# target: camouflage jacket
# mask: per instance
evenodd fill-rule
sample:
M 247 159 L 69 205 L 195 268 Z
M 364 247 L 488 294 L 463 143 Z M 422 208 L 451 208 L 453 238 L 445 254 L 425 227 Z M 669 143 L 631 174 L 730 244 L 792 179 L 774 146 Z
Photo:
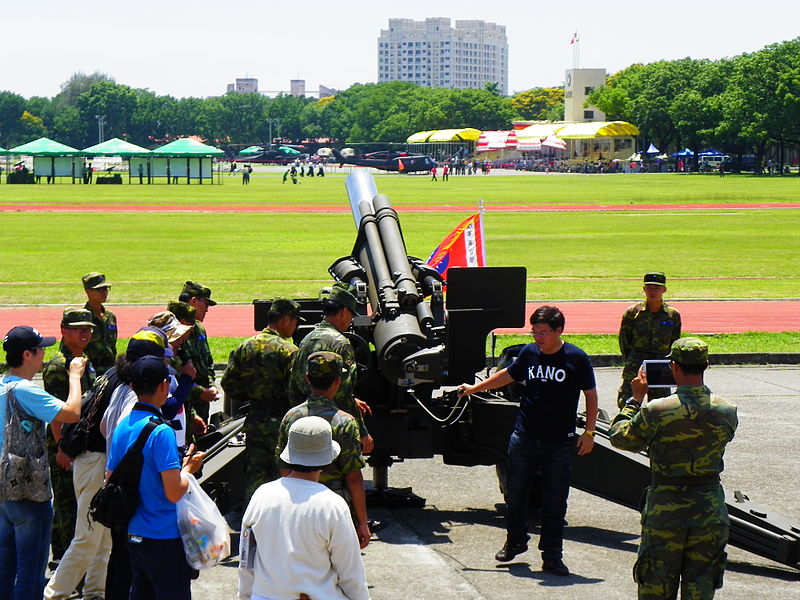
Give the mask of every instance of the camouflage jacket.
M 195 380 L 196 387 L 192 390 L 192 400 L 199 398 L 200 389 L 210 387 L 215 382 L 215 375 L 213 365 L 213 358 L 208 343 L 206 330 L 201 322 L 197 321 L 192 331 L 186 340 L 182 345 L 180 355 L 183 361 L 191 359 L 197 373 Z
M 610 440 L 615 447 L 636 452 L 646 449 L 649 454 L 652 472 L 659 477 L 671 478 L 704 477 L 718 475 L 723 469 L 723 455 L 726 444 L 732 440 L 738 423 L 736 406 L 727 400 L 712 394 L 708 387 L 704 386 L 679 386 L 675 394 L 644 403 L 641 407 L 627 406 L 614 418 L 610 430 Z
M 334 462 L 324 469 L 320 477 L 320 483 L 325 483 L 343 479 L 346 474 L 362 469 L 365 464 L 361 451 L 361 445 L 359 431 L 355 419 L 349 414 L 341 410 L 329 399 L 321 396 L 309 395 L 305 402 L 289 410 L 281 422 L 276 451 L 276 463 L 285 468 L 285 464 L 280 459 L 280 454 L 286 446 L 290 427 L 299 418 L 309 416 L 318 416 L 324 418 L 331 424 L 333 439 L 338 442 L 341 447 L 341 452 Z
M 663 358 L 668 354 L 672 343 L 681 336 L 681 317 L 677 310 L 664 303 L 659 311 L 654 313 L 647 310 L 645 301 L 629 307 L 625 312 L 622 318 L 619 334 L 619 346 L 623 359 L 640 361 L 646 358 Z
M 293 405 L 302 402 L 311 391 L 306 379 L 308 355 L 318 351 L 330 351 L 341 355 L 347 373 L 342 375 L 342 383 L 334 399 L 336 406 L 355 417 L 362 438 L 367 435 L 367 429 L 360 411 L 354 401 L 354 388 L 357 372 L 353 347 L 344 335 L 340 332 L 328 321 L 323 320 L 303 339 L 296 355 L 291 377 L 290 391 L 294 399 Z
M 74 357 L 62 342 L 59 347 L 59 351 L 45 366 L 42 373 L 44 387 L 47 392 L 63 401 L 67 400 L 69 393 L 69 365 Z M 81 390 L 83 394 L 92 387 L 96 378 L 96 372 L 91 362 L 87 361 L 86 367 L 81 379 Z
M 290 402 L 288 387 L 292 361 L 298 349 L 290 339 L 284 338 L 274 330 L 267 328 L 260 333 L 244 341 L 231 353 L 228 364 L 221 380 L 221 384 L 227 396 L 240 406 L 250 403 L 247 421 L 267 420 L 271 417 L 282 419 L 286 412 L 294 403 Z
M 93 313 L 88 302 L 84 308 L 92 313 L 92 321 L 95 325 L 91 340 L 85 350 L 85 354 L 97 371 L 98 376 L 102 374 L 114 365 L 116 357 L 117 332 L 117 323 L 115 315 L 103 306 L 104 317 L 100 318 Z

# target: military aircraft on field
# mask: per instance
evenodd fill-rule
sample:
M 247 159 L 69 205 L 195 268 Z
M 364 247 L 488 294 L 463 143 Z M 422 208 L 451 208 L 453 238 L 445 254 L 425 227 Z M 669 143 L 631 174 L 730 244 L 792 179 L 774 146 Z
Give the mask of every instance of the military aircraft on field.
M 343 155 L 340 151 L 333 149 L 333 153 L 340 166 L 344 164 L 376 168 L 380 170 L 407 173 L 423 171 L 429 171 L 437 164 L 430 156 L 397 151 L 384 151 L 369 153 L 359 157 Z
M 307 160 L 310 156 L 306 153 L 301 152 L 302 146 L 296 146 L 282 145 L 275 149 L 270 149 L 267 147 L 261 147 L 259 152 L 255 154 L 242 154 L 237 156 L 233 159 L 237 162 L 258 163 L 289 164 L 297 160 Z

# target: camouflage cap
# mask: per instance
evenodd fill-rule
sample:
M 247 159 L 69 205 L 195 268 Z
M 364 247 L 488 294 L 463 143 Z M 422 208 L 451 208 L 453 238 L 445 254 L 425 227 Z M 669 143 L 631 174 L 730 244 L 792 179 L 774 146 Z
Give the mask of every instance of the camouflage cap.
M 300 322 L 306 322 L 306 319 L 300 316 L 301 307 L 299 303 L 291 299 L 280 297 L 274 299 L 270 307 L 270 312 L 278 315 L 282 317 L 289 316 L 296 318 Z
M 677 340 L 672 344 L 670 353 L 667 357 L 678 363 L 688 365 L 705 365 L 708 361 L 708 349 L 707 344 L 698 338 L 692 337 L 684 337 Z
M 207 301 L 210 306 L 214 306 L 218 303 L 211 299 L 211 290 L 208 288 L 196 282 L 190 281 L 186 281 L 181 292 L 186 293 L 193 297 L 201 298 Z
M 92 321 L 92 315 L 90 311 L 86 309 L 67 308 L 63 312 L 61 323 L 61 327 L 82 327 L 86 326 L 94 328 L 96 326 Z
M 112 284 L 107 283 L 105 275 L 103 273 L 95 272 L 90 272 L 82 277 L 82 282 L 85 289 L 93 289 L 110 288 Z
M 666 278 L 665 273 L 661 272 L 649 272 L 644 275 L 643 280 L 644 285 L 655 285 L 662 286 L 666 287 Z
M 339 354 L 328 351 L 320 351 L 309 354 L 308 361 L 308 376 L 314 378 L 324 378 L 334 376 L 340 376 L 344 371 L 342 358 Z
M 178 320 L 192 324 L 196 322 L 195 314 L 196 312 L 195 308 L 186 302 L 176 301 L 169 301 L 167 307 L 167 311 L 173 313 Z
M 339 305 L 347 308 L 356 314 L 357 310 L 357 306 L 364 303 L 358 300 L 355 291 L 355 287 L 349 284 L 342 282 L 336 282 L 330 289 L 328 299 Z

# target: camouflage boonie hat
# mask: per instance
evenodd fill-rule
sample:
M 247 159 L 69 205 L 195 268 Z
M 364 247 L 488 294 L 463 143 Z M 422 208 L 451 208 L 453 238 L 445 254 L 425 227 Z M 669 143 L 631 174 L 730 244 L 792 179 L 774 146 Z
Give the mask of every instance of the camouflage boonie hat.
M 206 300 L 211 307 L 218 303 L 211 299 L 211 290 L 208 288 L 196 282 L 190 281 L 186 281 L 182 290 L 182 293 L 186 293 L 193 297 L 200 298 Z
M 644 285 L 656 285 L 666 287 L 666 278 L 665 273 L 661 272 L 649 272 L 644 275 L 643 280 Z
M 282 317 L 289 316 L 296 318 L 300 322 L 306 322 L 306 319 L 300 316 L 301 307 L 299 303 L 291 299 L 281 297 L 274 299 L 270 307 L 269 311 Z
M 61 323 L 61 327 L 83 327 L 85 326 L 94 328 L 96 326 L 92 321 L 92 315 L 90 311 L 86 309 L 67 308 L 63 312 Z
M 698 338 L 692 337 L 684 337 L 677 340 L 672 344 L 670 353 L 667 357 L 678 363 L 688 365 L 705 365 L 708 361 L 708 349 L 707 344 Z
M 167 307 L 167 311 L 173 313 L 178 320 L 193 324 L 196 322 L 195 314 L 196 312 L 195 308 L 186 302 L 176 301 L 169 301 Z
M 82 282 L 85 289 L 93 289 L 110 288 L 111 284 L 107 283 L 105 275 L 103 273 L 95 272 L 90 272 L 82 277 Z
M 336 353 L 327 351 L 319 351 L 311 354 L 308 358 L 308 376 L 314 378 L 324 378 L 334 376 L 340 376 L 344 372 L 342 359 L 340 355 Z
M 349 284 L 341 282 L 336 282 L 331 288 L 327 298 L 339 305 L 350 309 L 353 313 L 357 313 L 357 306 L 364 303 L 359 301 L 355 294 L 355 287 Z

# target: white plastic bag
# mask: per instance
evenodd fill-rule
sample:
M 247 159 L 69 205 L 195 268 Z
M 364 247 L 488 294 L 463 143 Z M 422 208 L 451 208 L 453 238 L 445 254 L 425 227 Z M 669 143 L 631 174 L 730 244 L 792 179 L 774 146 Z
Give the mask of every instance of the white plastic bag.
M 215 566 L 230 554 L 230 538 L 226 521 L 213 501 L 200 486 L 193 475 L 188 475 L 189 484 L 187 492 L 176 504 L 179 528 L 188 564 L 192 567 L 199 570 L 208 569 Z

